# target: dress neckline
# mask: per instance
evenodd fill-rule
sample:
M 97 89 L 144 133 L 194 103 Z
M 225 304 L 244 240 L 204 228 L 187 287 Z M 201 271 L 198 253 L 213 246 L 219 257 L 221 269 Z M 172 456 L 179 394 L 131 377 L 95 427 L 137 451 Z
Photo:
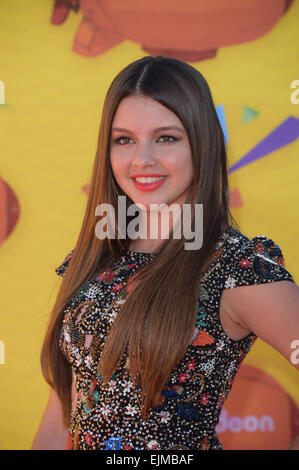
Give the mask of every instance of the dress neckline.
M 125 248 L 123 248 L 120 253 L 122 256 L 126 255 L 133 258 L 142 259 L 153 259 L 156 257 L 157 253 L 149 252 L 140 252 L 132 250 Z M 232 231 L 235 231 L 234 227 L 230 226 L 229 226 L 220 234 L 219 239 L 222 243 L 228 238 L 232 235 Z
M 155 258 L 156 254 L 157 253 L 145 252 L 139 252 L 132 250 L 124 248 L 120 252 L 122 256 L 126 255 L 132 258 L 142 259 L 146 259 Z

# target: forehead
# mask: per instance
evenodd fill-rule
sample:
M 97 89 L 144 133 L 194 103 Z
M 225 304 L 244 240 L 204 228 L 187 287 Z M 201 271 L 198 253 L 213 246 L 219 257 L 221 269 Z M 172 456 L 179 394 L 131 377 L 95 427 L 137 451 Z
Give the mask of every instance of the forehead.
M 125 97 L 119 104 L 112 123 L 112 127 L 127 127 L 140 125 L 148 127 L 163 125 L 176 125 L 183 128 L 181 121 L 172 111 L 154 99 L 144 96 L 134 96 Z

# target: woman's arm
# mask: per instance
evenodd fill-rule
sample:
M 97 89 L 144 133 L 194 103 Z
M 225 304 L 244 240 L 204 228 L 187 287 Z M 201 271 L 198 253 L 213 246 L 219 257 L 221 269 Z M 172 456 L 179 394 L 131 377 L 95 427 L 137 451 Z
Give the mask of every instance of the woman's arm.
M 299 370 L 299 288 L 295 283 L 285 280 L 267 284 L 263 284 L 237 287 L 233 289 L 228 289 L 223 292 L 223 299 L 225 306 L 225 310 L 233 320 L 237 324 L 250 331 L 280 352 L 293 366 Z M 293 441 L 288 449 L 292 450 L 299 450 L 299 434 Z
M 40 425 L 32 445 L 31 450 L 61 450 L 65 449 L 68 431 L 63 424 L 63 415 L 60 401 L 57 394 L 54 389 L 51 389 L 49 400 Z
M 237 287 L 233 289 L 226 289 L 223 293 L 223 299 L 225 306 L 225 310 L 229 315 L 233 322 L 251 332 L 273 347 L 278 351 L 291 363 L 299 370 L 299 288 L 295 283 L 285 280 L 270 283 Z

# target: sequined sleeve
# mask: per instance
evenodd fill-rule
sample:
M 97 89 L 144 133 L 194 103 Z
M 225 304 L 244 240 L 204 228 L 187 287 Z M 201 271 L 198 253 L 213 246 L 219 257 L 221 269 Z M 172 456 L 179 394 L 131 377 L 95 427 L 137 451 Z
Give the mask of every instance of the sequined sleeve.
M 64 260 L 55 270 L 56 274 L 62 276 L 62 277 L 64 276 L 68 266 L 73 254 L 74 250 L 74 249 L 68 253 Z
M 273 240 L 264 235 L 260 235 L 244 241 L 236 240 L 232 239 L 229 250 L 223 260 L 224 264 L 224 282 L 223 289 L 249 285 L 266 283 L 283 280 L 287 280 L 295 283 L 293 276 L 286 270 L 284 257 L 280 248 Z

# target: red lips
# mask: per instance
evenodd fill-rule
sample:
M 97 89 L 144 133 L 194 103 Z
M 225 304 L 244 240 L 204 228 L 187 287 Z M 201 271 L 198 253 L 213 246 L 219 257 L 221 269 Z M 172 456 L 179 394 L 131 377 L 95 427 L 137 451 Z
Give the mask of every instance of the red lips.
M 162 185 L 167 178 L 167 176 L 166 175 L 148 174 L 135 174 L 131 176 L 131 178 L 142 177 L 159 177 L 163 176 L 165 177 L 161 180 L 155 182 L 147 183 L 140 183 L 133 179 L 134 184 L 137 189 L 143 192 L 147 192 L 152 191 L 156 189 Z
M 142 177 L 159 177 L 166 176 L 168 175 L 158 174 L 141 174 L 138 173 L 136 174 L 131 175 L 131 178 Z

